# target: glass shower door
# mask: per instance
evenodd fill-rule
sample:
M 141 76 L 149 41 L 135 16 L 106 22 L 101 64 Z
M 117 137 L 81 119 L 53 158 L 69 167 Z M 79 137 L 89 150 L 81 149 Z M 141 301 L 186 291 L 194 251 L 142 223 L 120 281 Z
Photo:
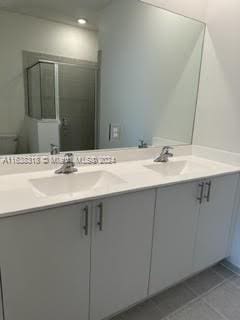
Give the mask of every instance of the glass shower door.
M 27 76 L 28 84 L 27 82 L 28 88 L 28 115 L 32 118 L 37 119 L 41 119 L 42 115 L 41 106 L 41 79 L 40 74 L 41 70 L 40 68 L 40 64 L 38 63 L 27 70 Z
M 60 127 L 60 131 L 61 151 L 91 150 L 95 148 L 95 92 L 96 70 L 90 67 L 84 67 L 73 65 L 64 65 L 59 64 L 59 69 L 58 73 L 59 79 L 59 116 L 61 124 Z
M 54 63 L 43 62 L 39 62 L 27 69 L 28 89 L 28 115 L 32 118 L 40 120 L 45 119 L 56 119 L 55 91 L 55 68 Z

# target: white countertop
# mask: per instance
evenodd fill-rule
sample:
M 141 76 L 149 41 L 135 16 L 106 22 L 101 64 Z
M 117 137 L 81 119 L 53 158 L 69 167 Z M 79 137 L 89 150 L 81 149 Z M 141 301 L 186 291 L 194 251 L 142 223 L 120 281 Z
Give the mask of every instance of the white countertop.
M 147 189 L 160 187 L 178 183 L 202 179 L 203 178 L 240 172 L 240 167 L 226 164 L 193 156 L 180 156 L 170 160 L 171 163 L 178 161 L 187 161 L 194 162 L 195 167 L 199 166 L 199 170 L 186 170 L 177 175 L 163 176 L 145 166 L 154 164 L 152 159 L 135 161 L 122 162 L 117 164 L 80 167 L 77 174 L 102 171 L 114 174 L 124 181 L 110 186 L 95 187 L 80 192 L 60 194 L 55 196 L 44 195 L 31 184 L 31 179 L 37 179 L 57 177 L 53 170 L 7 175 L 0 176 L 0 217 L 4 217 L 31 212 L 64 205 L 98 199 L 125 193 Z M 165 164 L 157 162 L 156 166 L 164 166 Z M 65 179 L 72 179 L 72 175 L 68 175 Z

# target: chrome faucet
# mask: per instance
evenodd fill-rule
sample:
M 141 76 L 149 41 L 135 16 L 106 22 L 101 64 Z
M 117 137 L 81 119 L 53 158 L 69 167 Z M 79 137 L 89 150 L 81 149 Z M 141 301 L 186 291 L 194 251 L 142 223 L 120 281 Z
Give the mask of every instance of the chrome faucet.
M 64 157 L 64 162 L 62 166 L 62 167 L 55 171 L 56 174 L 70 174 L 78 171 L 76 167 L 75 169 L 75 163 L 73 161 L 73 154 L 71 153 L 66 153 Z
M 165 163 L 169 161 L 169 157 L 173 157 L 173 153 L 171 153 L 168 151 L 173 149 L 173 148 L 169 146 L 164 146 L 160 155 L 161 156 L 159 156 L 153 161 L 156 162 L 161 162 Z
M 148 148 L 148 144 L 143 140 L 140 139 L 139 141 L 140 143 L 138 146 L 139 150 L 140 149 Z
M 60 153 L 59 147 L 57 145 L 53 144 L 50 145 L 51 149 L 50 154 L 52 155 L 56 155 Z

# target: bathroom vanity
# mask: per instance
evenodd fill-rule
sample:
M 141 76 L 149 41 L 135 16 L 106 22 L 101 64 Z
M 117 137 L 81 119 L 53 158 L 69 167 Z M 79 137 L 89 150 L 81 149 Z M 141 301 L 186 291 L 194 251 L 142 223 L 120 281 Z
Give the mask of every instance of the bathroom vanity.
M 102 320 L 114 315 L 180 281 L 216 263 L 229 255 L 235 198 L 239 175 L 239 168 L 192 156 L 174 157 L 166 164 L 155 163 L 151 160 L 129 161 L 110 166 L 95 166 L 79 168 L 78 173 L 66 176 L 56 176 L 53 171 L 46 171 L 0 176 L 1 190 L 0 247 L 1 286 L 3 315 L 5 320 L 80 319 Z M 51 194 L 52 190 L 57 190 L 57 194 Z
M 205 151 L 206 158 L 193 152 L 199 128 L 195 131 L 194 125 L 202 122 L 204 142 L 212 138 L 204 128 L 218 126 L 226 131 L 226 120 L 210 124 L 196 109 L 205 86 L 200 83 L 201 67 L 207 53 L 203 51 L 206 25 L 200 21 L 166 11 L 145 1 L 133 0 L 64 1 L 55 9 L 57 1 L 25 1 L 13 0 L 0 5 L 1 46 L 0 101 L 0 320 L 105 320 L 207 268 L 229 256 L 239 192 L 240 155 L 234 165 L 228 164 L 234 155 L 223 156 L 226 162 L 209 157 L 210 150 Z M 110 165 L 79 165 L 77 173 L 70 153 L 62 167 L 47 163 L 53 154 L 60 158 L 66 151 L 81 156 L 114 156 L 118 162 Z M 87 24 L 81 29 L 72 19 L 79 13 L 89 13 L 89 17 L 79 17 Z M 210 103 L 215 116 L 223 111 L 223 105 Z M 226 107 L 226 115 L 236 109 L 228 107 L 229 90 L 225 90 L 228 95 L 222 102 Z M 167 145 L 176 146 L 172 154 L 166 146 L 167 153 L 159 156 L 160 150 Z M 30 157 L 43 161 L 43 163 L 25 163 Z M 208 112 L 203 99 L 201 112 Z M 156 156 L 159 161 L 170 161 L 165 163 L 155 163 Z M 212 146 L 221 146 L 221 143 L 208 143 Z M 237 140 L 231 132 L 229 140 Z M 217 133 L 213 130 L 212 135 L 217 139 Z M 229 126 L 238 127 L 235 121 Z M 19 157 L 20 164 L 14 164 Z

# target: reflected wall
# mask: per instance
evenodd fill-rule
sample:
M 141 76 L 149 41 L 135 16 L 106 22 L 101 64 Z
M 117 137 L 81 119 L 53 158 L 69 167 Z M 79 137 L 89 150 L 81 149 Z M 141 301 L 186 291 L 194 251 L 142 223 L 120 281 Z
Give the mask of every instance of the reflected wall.
M 116 0 L 103 11 L 100 28 L 99 41 L 101 52 L 100 129 L 100 148 L 127 147 L 137 146 L 139 139 L 146 141 L 150 145 L 179 144 L 191 144 L 196 106 L 201 63 L 202 49 L 204 39 L 205 25 L 197 21 L 183 17 L 135 0 Z M 109 140 L 109 132 L 111 124 L 118 126 L 120 130 L 120 135 L 117 139 Z

